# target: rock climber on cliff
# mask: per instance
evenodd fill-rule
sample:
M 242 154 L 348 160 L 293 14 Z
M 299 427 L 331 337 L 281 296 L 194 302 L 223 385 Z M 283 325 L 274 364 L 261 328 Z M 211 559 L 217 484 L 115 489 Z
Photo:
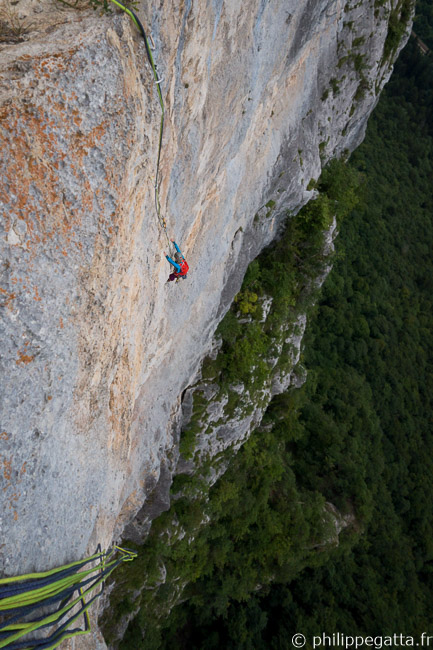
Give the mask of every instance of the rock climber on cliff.
M 169 263 L 174 267 L 175 271 L 169 275 L 167 282 L 173 281 L 179 278 L 186 278 L 189 268 L 189 267 L 179 247 L 175 241 L 172 238 L 171 240 L 176 250 L 176 252 L 174 256 L 175 260 L 173 260 L 165 251 L 164 253 Z

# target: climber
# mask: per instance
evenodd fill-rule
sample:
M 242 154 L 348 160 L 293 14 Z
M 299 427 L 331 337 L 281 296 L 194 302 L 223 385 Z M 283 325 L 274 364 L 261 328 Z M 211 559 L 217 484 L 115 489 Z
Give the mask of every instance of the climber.
M 170 239 L 177 251 L 174 256 L 175 260 L 169 257 L 165 251 L 164 253 L 166 258 L 170 264 L 174 267 L 175 271 L 169 275 L 167 282 L 176 280 L 181 277 L 186 279 L 189 267 L 184 257 L 181 252 L 179 247 L 173 239 Z

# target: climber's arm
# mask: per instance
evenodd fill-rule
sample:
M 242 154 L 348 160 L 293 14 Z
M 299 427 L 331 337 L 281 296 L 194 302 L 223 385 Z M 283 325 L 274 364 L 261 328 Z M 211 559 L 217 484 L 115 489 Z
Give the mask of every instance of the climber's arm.
M 179 247 L 176 242 L 175 242 L 174 239 L 171 240 L 177 251 L 182 257 L 184 259 L 185 259 Z
M 172 264 L 176 271 L 179 272 L 181 271 L 181 268 L 179 264 L 178 264 L 167 255 L 166 254 L 166 258 L 170 264 Z

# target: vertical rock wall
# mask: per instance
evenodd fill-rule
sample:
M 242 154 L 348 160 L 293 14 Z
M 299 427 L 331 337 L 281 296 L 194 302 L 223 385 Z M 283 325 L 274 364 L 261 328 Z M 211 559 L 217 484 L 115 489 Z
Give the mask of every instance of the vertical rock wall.
M 276 235 L 286 210 L 296 210 L 313 195 L 307 188 L 310 179 L 319 177 L 322 161 L 360 143 L 368 116 L 392 68 L 383 56 L 390 4 L 375 9 L 374 2 L 345 3 L 339 0 L 251 0 L 247 6 L 239 0 L 167 3 L 140 2 L 139 13 L 154 37 L 167 112 L 162 163 L 162 202 L 170 233 L 179 241 L 192 269 L 186 281 L 167 285 L 168 265 L 163 255 L 168 243 L 157 223 L 153 202 L 154 167 L 159 131 L 159 106 L 142 42 L 127 16 L 68 10 L 54 13 L 53 0 L 27 1 L 35 21 L 22 42 L 0 43 L 1 223 L 1 388 L 0 471 L 2 497 L 0 571 L 11 574 L 46 568 L 81 557 L 99 542 L 107 546 L 139 508 L 159 478 L 161 464 L 171 464 L 174 429 L 182 392 L 195 376 L 217 324 L 238 289 L 247 263 Z

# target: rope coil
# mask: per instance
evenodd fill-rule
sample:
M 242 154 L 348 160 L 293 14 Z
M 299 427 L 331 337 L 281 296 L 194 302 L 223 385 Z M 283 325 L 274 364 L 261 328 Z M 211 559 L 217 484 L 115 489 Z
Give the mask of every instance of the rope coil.
M 110 551 L 104 552 L 99 545 L 95 554 L 82 560 L 44 572 L 0 579 L 0 647 L 9 650 L 54 650 L 66 639 L 89 633 L 91 629 L 88 611 L 91 605 L 103 592 L 106 580 L 121 563 L 133 560 L 136 556 L 135 552 L 116 546 Z M 32 633 L 41 631 L 49 627 L 48 636 L 28 637 Z M 84 629 L 71 627 L 82 615 L 84 619 Z M 84 569 L 90 563 L 92 567 Z M 91 594 L 98 587 L 97 593 Z

